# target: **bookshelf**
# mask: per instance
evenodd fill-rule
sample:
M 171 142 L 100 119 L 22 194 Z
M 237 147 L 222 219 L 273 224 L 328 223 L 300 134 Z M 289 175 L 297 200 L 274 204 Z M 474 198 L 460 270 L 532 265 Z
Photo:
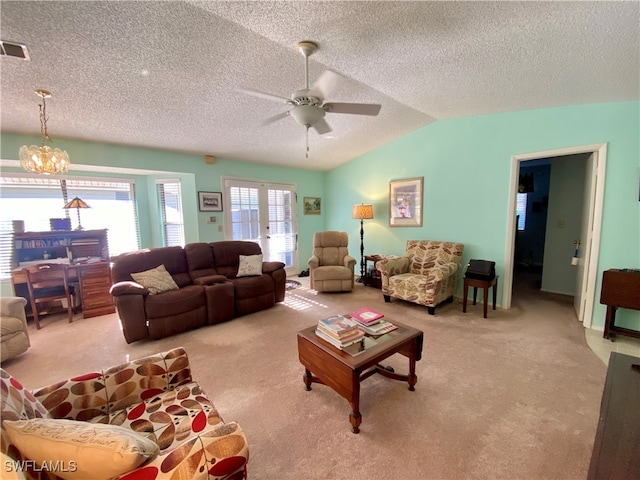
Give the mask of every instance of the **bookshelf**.
M 98 257 L 103 260 L 109 260 L 109 252 L 107 234 L 107 229 L 99 230 L 59 231 L 14 233 L 13 258 L 13 268 L 18 267 L 21 263 L 39 261 L 53 260 L 59 258 L 68 258 L 68 250 L 74 260 L 80 257 Z

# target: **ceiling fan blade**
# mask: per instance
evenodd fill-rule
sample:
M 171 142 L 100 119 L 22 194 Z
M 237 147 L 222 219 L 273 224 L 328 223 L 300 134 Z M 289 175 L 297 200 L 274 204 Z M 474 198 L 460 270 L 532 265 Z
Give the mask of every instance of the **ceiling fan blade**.
M 323 108 L 329 113 L 339 113 L 374 116 L 378 115 L 382 105 L 376 104 L 343 103 L 330 102 L 323 105 Z
M 288 116 L 289 115 L 289 111 L 285 111 L 285 112 L 280 113 L 266 119 L 262 122 L 262 126 L 265 126 L 275 122 Z
M 284 103 L 290 102 L 290 99 L 267 93 L 249 89 L 237 89 L 237 91 L 253 96 L 269 100 L 281 102 L 286 102 Z
M 319 92 L 323 99 L 330 97 L 336 90 L 339 85 L 339 83 L 343 81 L 344 77 L 336 73 L 329 70 L 325 70 L 316 80 L 312 86 L 311 91 Z
M 332 130 L 324 118 L 323 118 L 314 124 L 312 128 L 314 128 L 318 134 L 322 135 L 331 132 Z

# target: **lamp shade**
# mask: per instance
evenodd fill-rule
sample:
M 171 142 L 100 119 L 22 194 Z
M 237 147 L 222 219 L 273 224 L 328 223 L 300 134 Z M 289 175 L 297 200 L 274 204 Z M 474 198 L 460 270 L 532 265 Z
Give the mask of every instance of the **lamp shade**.
M 373 206 L 370 204 L 357 204 L 353 206 L 352 214 L 352 218 L 361 220 L 366 219 L 374 219 L 373 212 Z
M 91 208 L 88 204 L 78 197 L 74 197 L 71 201 L 64 205 L 63 209 L 76 208 Z

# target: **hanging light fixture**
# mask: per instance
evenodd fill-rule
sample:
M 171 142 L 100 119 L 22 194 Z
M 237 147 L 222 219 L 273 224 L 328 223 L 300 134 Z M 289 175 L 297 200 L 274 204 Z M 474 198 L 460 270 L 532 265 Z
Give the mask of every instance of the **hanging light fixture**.
M 46 142 L 53 142 L 48 134 L 46 125 L 48 118 L 46 112 L 46 98 L 51 98 L 51 93 L 44 90 L 36 90 L 35 93 L 42 98 L 42 103 L 40 106 L 40 115 L 42 142 L 40 147 L 33 145 L 29 146 L 23 145 L 19 151 L 19 155 L 22 167 L 29 172 L 41 174 L 58 174 L 67 172 L 70 164 L 69 156 L 66 151 L 46 145 Z

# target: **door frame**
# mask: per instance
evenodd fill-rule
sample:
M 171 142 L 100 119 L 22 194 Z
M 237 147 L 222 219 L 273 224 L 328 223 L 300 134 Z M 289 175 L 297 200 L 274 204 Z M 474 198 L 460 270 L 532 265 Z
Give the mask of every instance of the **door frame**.
M 541 158 L 566 156 L 575 154 L 590 153 L 594 155 L 593 175 L 595 179 L 592 183 L 591 194 L 594 199 L 589 215 L 594 220 L 591 232 L 592 243 L 588 258 L 585 257 L 585 276 L 583 280 L 583 286 L 587 285 L 584 293 L 586 301 L 584 312 L 583 324 L 587 329 L 592 325 L 593 306 L 595 295 L 595 286 L 597 277 L 604 194 L 605 177 L 607 153 L 607 143 L 594 144 L 513 155 L 511 162 L 511 174 L 508 204 L 504 267 L 504 276 L 502 296 L 502 307 L 507 310 L 511 307 L 513 283 L 514 259 L 516 227 L 516 194 L 518 190 L 518 176 L 521 162 Z
M 296 230 L 295 239 L 295 247 L 293 259 L 293 265 L 284 267 L 287 275 L 292 275 L 298 271 L 299 265 L 299 247 L 298 243 L 299 231 L 299 221 L 297 213 L 298 210 L 297 205 L 297 184 L 293 182 L 287 182 L 240 177 L 226 176 L 221 176 L 221 182 L 223 199 L 223 203 L 229 206 L 224 211 L 224 218 L 223 231 L 225 240 L 230 240 L 232 236 L 231 227 L 232 224 L 231 219 L 232 214 L 228 195 L 227 182 L 236 182 L 248 184 L 253 188 L 260 190 L 261 187 L 268 186 L 274 186 L 291 187 L 291 191 L 293 195 L 292 215 L 291 219 Z M 266 214 L 267 218 L 263 218 L 268 209 L 268 204 L 264 210 L 260 204 L 260 224 L 268 224 L 268 213 Z

